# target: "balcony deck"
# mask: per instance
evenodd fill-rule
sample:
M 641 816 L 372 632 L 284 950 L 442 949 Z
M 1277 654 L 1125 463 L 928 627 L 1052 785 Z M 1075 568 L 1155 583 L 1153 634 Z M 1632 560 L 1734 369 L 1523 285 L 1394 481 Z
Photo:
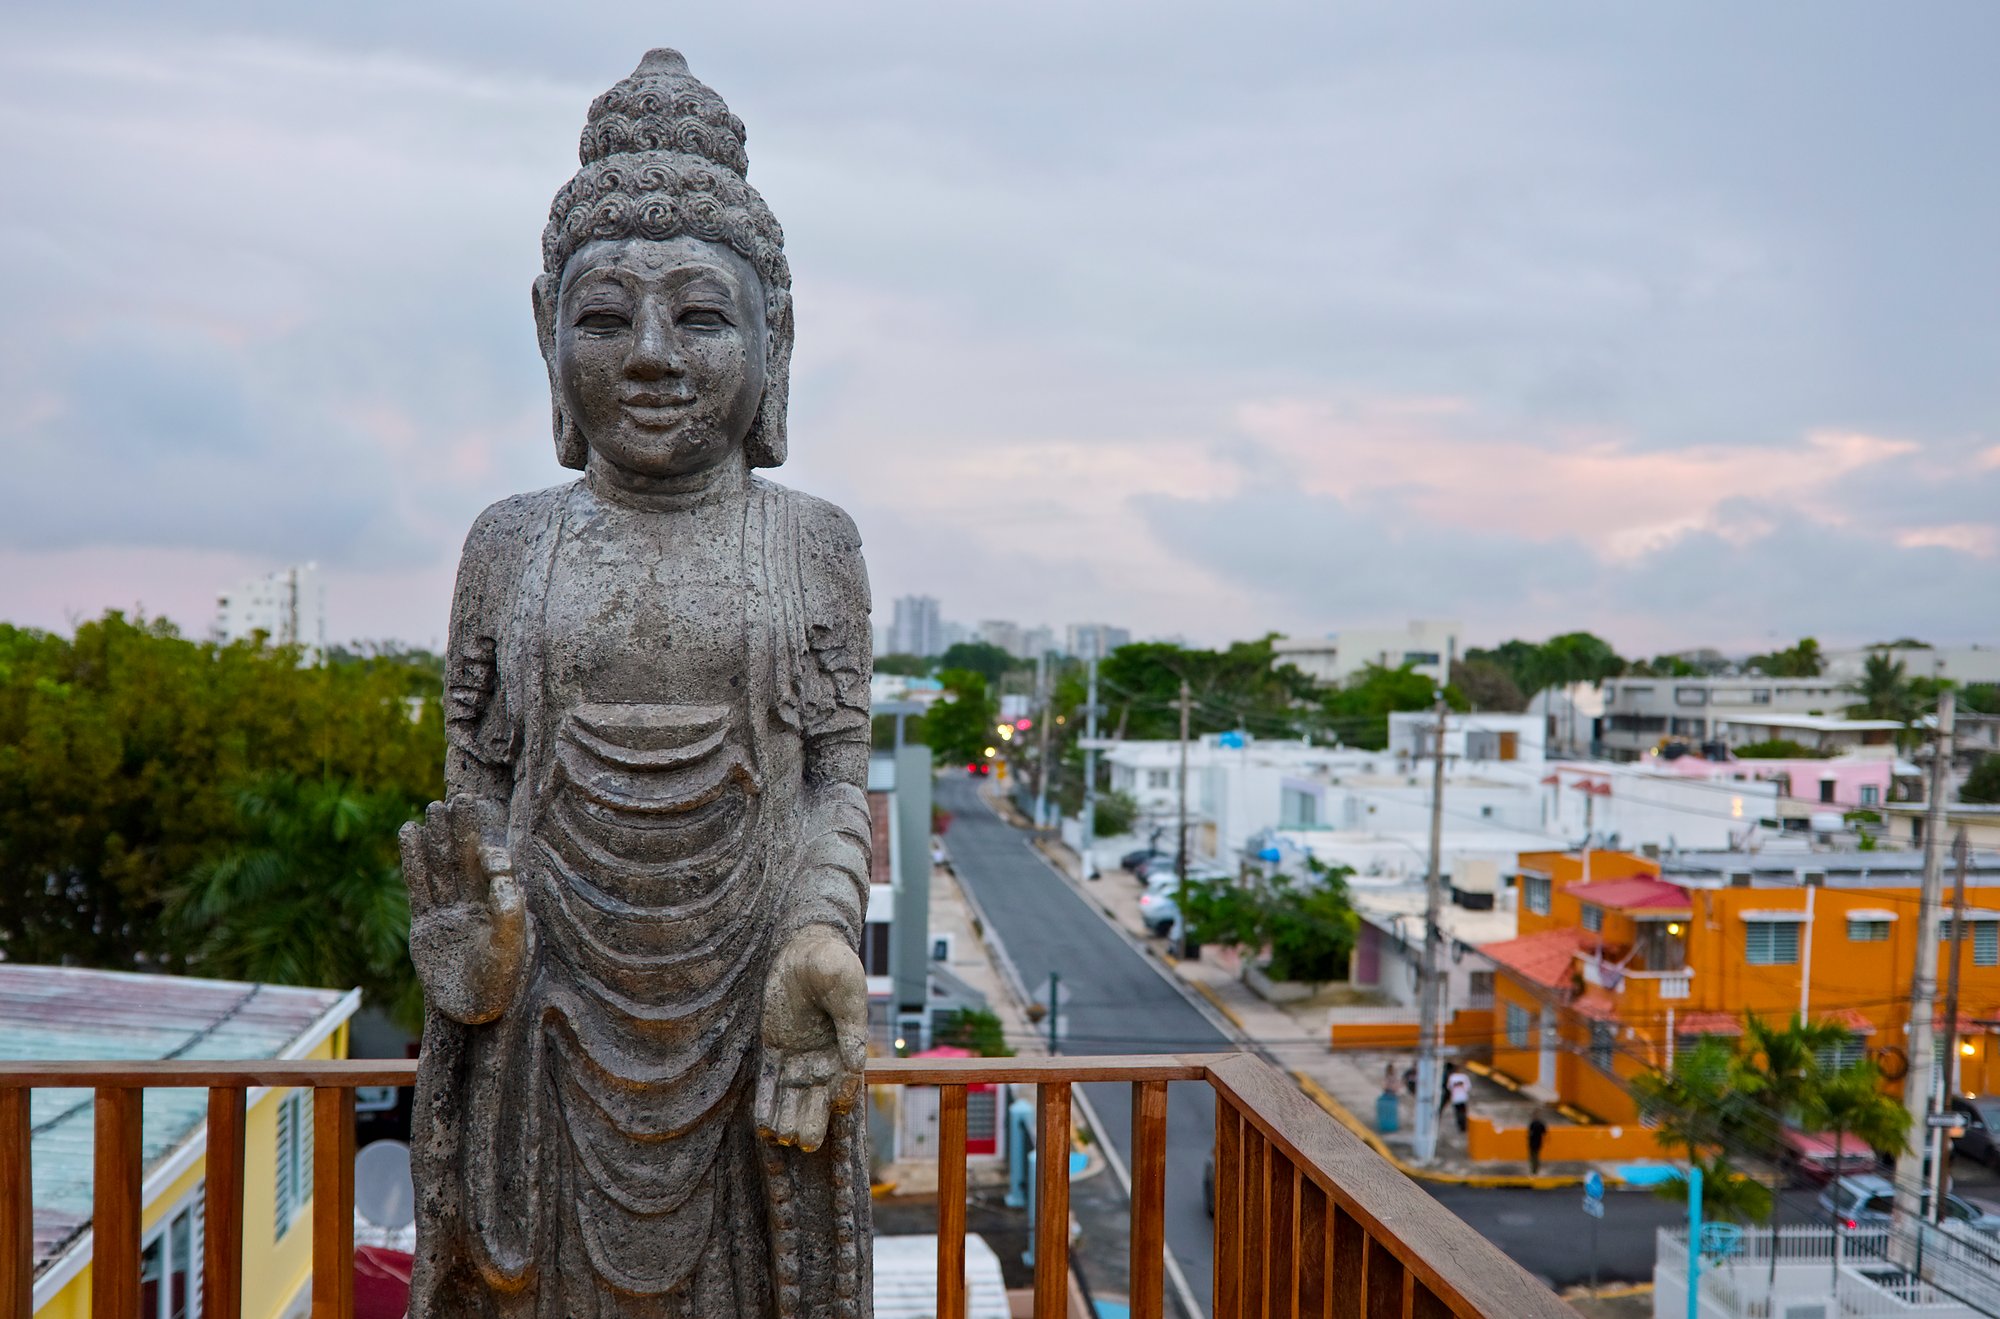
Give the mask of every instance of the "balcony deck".
M 1559 1299 L 1304 1097 L 1284 1076 L 1249 1055 L 876 1060 L 869 1067 L 869 1084 L 940 1086 L 939 1319 L 964 1319 L 966 1085 L 1022 1082 L 1037 1087 L 1037 1147 L 1068 1148 L 1074 1084 L 1119 1081 L 1132 1086 L 1131 1306 L 1134 1316 L 1162 1315 L 1167 1087 L 1172 1082 L 1207 1083 L 1216 1094 L 1215 1319 L 1309 1316 L 1318 1319 L 1575 1319 Z M 350 1319 L 352 1313 L 354 1088 L 413 1083 L 414 1062 L 369 1061 L 259 1062 L 61 1062 L 0 1064 L 0 1316 L 29 1316 L 34 1302 L 28 1093 L 37 1086 L 95 1089 L 93 1318 L 128 1319 L 139 1311 L 141 1105 L 147 1088 L 194 1087 L 209 1091 L 203 1313 L 213 1319 L 240 1319 L 245 1101 L 251 1087 L 306 1087 L 314 1091 L 313 1319 Z M 1036 1167 L 1035 1314 L 1052 1318 L 1067 1313 L 1069 1160 L 1044 1159 Z

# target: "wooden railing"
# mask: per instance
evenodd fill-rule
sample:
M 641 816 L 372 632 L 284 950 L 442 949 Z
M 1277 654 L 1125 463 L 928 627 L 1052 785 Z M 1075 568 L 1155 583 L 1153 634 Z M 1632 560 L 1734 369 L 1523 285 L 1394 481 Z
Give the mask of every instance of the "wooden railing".
M 1283 1075 L 1249 1055 L 876 1060 L 869 1067 L 870 1084 L 940 1086 L 938 1319 L 965 1319 L 966 1101 L 968 1084 L 1027 1083 L 1037 1087 L 1036 1146 L 1044 1151 L 1069 1149 L 1073 1085 L 1106 1081 L 1132 1085 L 1130 1298 L 1133 1315 L 1157 1319 L 1164 1306 L 1164 1215 L 1168 1084 L 1208 1083 L 1216 1095 L 1213 1315 L 1218 1319 L 1436 1319 L 1575 1319 L 1556 1297 L 1305 1097 Z M 244 1122 L 247 1093 L 253 1087 L 308 1087 L 314 1092 L 313 1319 L 348 1319 L 352 1315 L 354 1096 L 356 1086 L 411 1085 L 415 1063 L 379 1061 L 0 1064 L 0 1317 L 31 1315 L 33 1284 L 29 1093 L 35 1087 L 94 1088 L 96 1098 L 92 1319 L 130 1319 L 139 1313 L 141 1214 L 140 1106 L 146 1088 L 205 1088 L 209 1091 L 203 1313 L 211 1319 L 239 1319 L 242 1305 Z M 1067 1314 L 1069 1290 L 1069 1159 L 1037 1161 L 1034 1312 L 1049 1319 Z

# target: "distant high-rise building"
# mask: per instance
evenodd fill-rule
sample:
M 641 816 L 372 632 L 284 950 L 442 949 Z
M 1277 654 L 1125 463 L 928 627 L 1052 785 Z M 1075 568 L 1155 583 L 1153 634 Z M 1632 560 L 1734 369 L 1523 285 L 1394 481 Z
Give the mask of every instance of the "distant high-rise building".
M 256 577 L 220 595 L 214 633 L 225 643 L 246 640 L 261 631 L 273 645 L 300 645 L 309 660 L 316 662 L 325 648 L 324 590 L 316 563 L 306 563 Z
M 1020 658 L 1035 662 L 1058 648 L 1053 628 L 1039 625 L 1022 629 L 1020 636 L 1021 645 L 1018 654 Z
M 1103 658 L 1116 649 L 1131 643 L 1131 634 L 1129 629 L 1102 623 L 1080 623 L 1068 625 L 1066 636 L 1066 651 L 1071 656 L 1080 659 Z
M 1007 620 L 982 620 L 977 626 L 977 636 L 980 641 L 999 648 L 1015 658 L 1021 655 L 1022 629 L 1018 623 Z
M 892 621 L 888 630 L 887 645 L 889 653 L 908 654 L 927 657 L 941 654 L 945 647 L 938 602 L 935 597 L 911 595 L 898 598 L 893 605 Z

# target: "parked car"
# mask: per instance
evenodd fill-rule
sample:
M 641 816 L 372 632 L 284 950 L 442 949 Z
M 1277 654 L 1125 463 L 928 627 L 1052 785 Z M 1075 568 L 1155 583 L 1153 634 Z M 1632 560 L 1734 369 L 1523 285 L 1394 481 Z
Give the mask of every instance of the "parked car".
M 1844 1176 L 1831 1184 L 1817 1197 L 1820 1208 L 1847 1229 L 1887 1226 L 1893 1216 L 1894 1184 L 1876 1173 L 1858 1176 Z M 1953 1194 L 1946 1193 L 1943 1219 L 1986 1234 L 2000 1233 L 2000 1214 L 1990 1213 Z M 1930 1197 L 1926 1194 L 1923 1204 L 1927 1211 Z
M 1829 1134 L 1805 1132 L 1787 1123 L 1780 1132 L 1777 1160 L 1789 1181 L 1820 1185 L 1826 1185 L 1837 1173 L 1850 1179 L 1858 1175 L 1874 1173 L 1878 1166 L 1877 1155 L 1872 1148 L 1850 1136 L 1841 1145 Z
M 1147 928 L 1156 935 L 1167 936 L 1180 916 L 1176 898 L 1179 885 L 1178 877 L 1169 872 L 1164 876 L 1149 882 L 1146 890 L 1138 899 L 1139 913 Z
M 1951 1108 L 1965 1117 L 1966 1125 L 1954 1142 L 1954 1153 L 1985 1163 L 1991 1167 L 2000 1168 L 2000 1144 L 1996 1144 L 1995 1132 L 2000 1130 L 2000 1096 L 1984 1095 L 1976 1097 L 1953 1096 Z
M 1129 852 L 1119 859 L 1121 868 L 1136 875 L 1141 866 L 1156 859 L 1167 858 L 1169 854 L 1150 847 Z

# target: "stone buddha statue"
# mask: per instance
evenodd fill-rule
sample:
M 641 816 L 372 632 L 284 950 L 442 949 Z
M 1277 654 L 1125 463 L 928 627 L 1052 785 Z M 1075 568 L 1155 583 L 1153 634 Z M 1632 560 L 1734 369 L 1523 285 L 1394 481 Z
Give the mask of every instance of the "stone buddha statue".
M 552 389 L 556 453 L 581 479 L 493 505 L 473 525 L 459 566 L 447 657 L 449 798 L 403 832 L 414 958 L 428 1005 L 412 1142 L 419 1210 L 412 1318 L 597 1319 L 870 1314 L 867 1134 L 858 1105 L 867 1040 L 865 976 L 857 954 L 868 885 L 869 599 L 857 531 L 839 508 L 751 475 L 784 460 L 793 317 L 781 228 L 745 176 L 744 126 L 674 51 L 657 50 L 590 107 L 578 171 L 553 201 L 532 306 Z

